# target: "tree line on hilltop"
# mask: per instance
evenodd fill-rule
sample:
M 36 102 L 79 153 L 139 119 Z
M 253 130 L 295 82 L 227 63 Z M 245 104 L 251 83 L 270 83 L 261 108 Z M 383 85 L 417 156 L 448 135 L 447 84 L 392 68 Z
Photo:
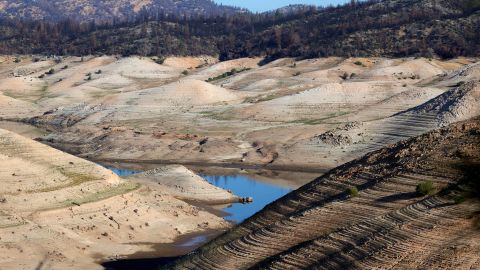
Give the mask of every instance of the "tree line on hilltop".
M 156 56 L 163 57 L 171 55 L 217 55 L 223 60 L 245 57 L 264 56 L 267 62 L 283 57 L 308 58 L 331 56 L 417 56 L 449 58 L 459 56 L 480 56 L 480 0 L 455 0 L 389 1 L 370 0 L 361 2 L 354 1 L 343 6 L 320 8 L 303 8 L 290 12 L 273 12 L 258 14 L 246 13 L 212 16 L 180 16 L 144 11 L 134 18 L 126 21 L 114 21 L 107 23 L 81 22 L 66 20 L 58 22 L 38 21 L 31 21 L 19 19 L 0 19 L 0 54 L 37 54 L 80 55 L 95 54 Z

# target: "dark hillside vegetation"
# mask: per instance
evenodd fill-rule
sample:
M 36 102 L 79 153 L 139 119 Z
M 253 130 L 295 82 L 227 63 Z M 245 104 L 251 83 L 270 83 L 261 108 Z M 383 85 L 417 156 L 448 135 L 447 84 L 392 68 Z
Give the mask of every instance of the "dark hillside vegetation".
M 480 56 L 480 0 L 420 0 L 395 0 L 381 1 L 373 0 L 336 7 L 329 7 L 321 9 L 306 8 L 286 13 L 276 12 L 261 14 L 242 13 L 233 15 L 188 17 L 167 15 L 157 12 L 145 12 L 131 20 L 112 23 L 78 23 L 72 20 L 59 22 L 33 21 L 3 19 L 0 23 L 0 54 L 58 54 L 63 55 L 108 54 L 155 56 L 182 55 L 219 55 L 221 60 L 258 56 L 266 56 L 264 63 L 283 57 L 308 58 L 331 56 L 390 56 L 394 57 L 417 56 L 449 58 L 459 56 Z
M 245 10 L 227 6 L 219 5 L 211 0 L 138 0 L 134 1 L 126 0 L 0 0 L 0 17 L 7 18 L 20 18 L 32 20 L 36 20 L 61 21 L 67 19 L 73 19 L 84 22 L 91 21 L 102 22 L 123 21 L 131 19 L 147 12 L 152 14 L 157 13 L 180 16 L 213 16 L 246 12 Z

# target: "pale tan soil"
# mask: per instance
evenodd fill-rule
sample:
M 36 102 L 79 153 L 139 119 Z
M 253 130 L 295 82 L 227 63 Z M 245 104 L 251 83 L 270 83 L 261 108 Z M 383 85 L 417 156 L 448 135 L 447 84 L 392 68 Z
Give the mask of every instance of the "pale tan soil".
M 182 107 L 205 105 L 232 101 L 241 99 L 244 95 L 198 80 L 183 79 L 157 88 L 145 89 L 146 90 L 132 92 L 125 94 L 118 95 L 116 100 L 114 102 L 128 107 L 119 108 L 120 111 L 125 110 L 131 110 L 133 106 L 137 106 L 154 110 L 177 110 Z
M 202 56 L 200 57 L 169 57 L 165 59 L 164 63 L 165 65 L 177 68 L 190 69 L 201 68 L 202 66 L 214 64 L 218 62 L 218 59 L 210 56 Z
M 249 166 L 311 171 L 320 173 L 391 144 L 478 115 L 480 68 L 478 59 L 459 58 L 447 61 L 408 58 L 402 59 L 370 58 L 329 58 L 304 60 L 282 59 L 258 67 L 259 59 L 249 58 L 217 63 L 210 59 L 205 67 L 198 58 L 170 58 L 160 65 L 148 58 L 136 57 L 122 58 L 110 57 L 68 57 L 59 62 L 49 58 L 33 63 L 29 57 L 23 56 L 20 63 L 15 63 L 15 57 L 3 56 L 0 60 L 0 118 L 32 124 L 50 130 L 47 135 L 11 127 L 44 143 L 91 160 L 202 164 Z M 31 147 L 26 147 L 25 157 L 3 155 L 2 161 L 8 169 L 1 174 L 10 185 L 5 187 L 9 197 L 4 207 L 10 211 L 18 208 L 19 216 L 6 215 L 3 220 L 9 227 L 28 219 L 28 224 L 19 226 L 26 234 L 31 230 L 41 237 L 37 241 L 21 240 L 18 250 L 32 245 L 31 254 L 47 254 L 48 250 L 62 250 L 68 240 L 86 243 L 86 259 L 107 245 L 109 253 L 99 257 L 130 254 L 147 248 L 133 244 L 147 240 L 148 233 L 153 233 L 156 242 L 172 241 L 175 235 L 206 228 L 224 228 L 229 226 L 213 215 L 201 211 L 195 216 L 197 209 L 173 197 L 199 200 L 231 199 L 232 195 L 206 186 L 208 192 L 194 192 L 193 185 L 202 185 L 194 175 L 181 173 L 186 181 L 179 185 L 172 184 L 178 173 L 170 170 L 152 173 L 133 182 L 142 183 L 144 187 L 132 192 L 120 178 L 107 185 L 101 176 L 85 182 L 67 185 L 77 174 L 90 173 L 97 175 L 108 171 L 87 165 L 76 167 L 83 162 L 74 160 L 74 165 L 52 155 L 37 153 L 41 156 L 33 161 L 28 154 Z M 65 206 L 64 202 L 79 203 L 87 215 L 68 216 L 70 209 L 45 210 Z M 30 181 L 17 182 L 10 169 L 29 167 L 38 174 L 20 174 Z M 67 235 L 57 241 L 42 241 L 54 225 Z M 150 210 L 134 224 L 126 220 L 134 208 Z M 85 222 L 95 210 L 99 212 L 97 229 L 85 230 Z M 235 69 L 249 69 L 226 78 L 208 82 L 204 81 Z M 136 233 L 141 223 L 158 218 L 160 223 L 141 227 L 143 231 Z M 151 182 L 169 178 L 167 187 L 157 187 Z M 58 265 L 69 264 L 73 253 L 68 253 Z M 105 220 L 104 201 L 112 205 Z M 14 264 L 13 255 L 4 260 L 6 266 Z M 58 166 L 75 170 L 68 176 Z M 40 77 L 52 68 L 56 70 L 54 74 Z M 27 226 L 39 220 L 41 228 Z M 134 225 L 135 234 L 123 229 Z M 110 216 L 121 223 L 120 230 Z M 52 168 L 44 162 L 59 163 Z M 62 219 L 53 224 L 57 213 Z M 38 196 L 39 190 L 50 196 Z M 53 176 L 44 179 L 39 173 Z
M 48 134 L 50 133 L 46 130 L 41 129 L 27 124 L 17 122 L 5 121 L 0 121 L 0 129 L 7 130 L 20 135 L 27 138 L 34 139 Z
M 0 219 L 0 269 L 37 269 L 42 265 L 41 269 L 101 269 L 96 260 L 101 259 L 105 260 L 128 255 L 142 251 L 150 251 L 154 244 L 172 242 L 178 236 L 188 233 L 214 229 L 221 230 L 231 226 L 221 218 L 175 198 L 176 197 L 192 198 L 211 203 L 219 199 L 234 199 L 234 195 L 203 182 L 199 183 L 190 179 L 198 176 L 181 166 L 165 169 L 170 173 L 166 176 L 168 180 L 164 187 L 159 178 L 155 184 L 145 184 L 140 181 L 126 180 L 121 179 L 112 172 L 98 165 L 64 153 L 6 130 L 0 129 Z M 191 196 L 181 196 L 183 192 L 169 193 L 173 181 L 188 182 L 187 188 L 200 190 Z
M 207 80 L 208 78 L 212 78 L 223 74 L 223 73 L 231 71 L 233 69 L 239 70 L 249 68 L 258 68 L 258 62 L 262 59 L 258 58 L 241 58 L 243 59 L 238 59 L 217 63 L 213 65 L 207 67 L 199 71 L 192 75 L 192 78 L 202 80 Z
M 322 171 L 399 140 L 421 134 L 436 127 L 467 118 L 458 116 L 446 117 L 448 113 L 437 111 L 419 115 L 401 113 L 426 103 L 458 85 L 480 79 L 480 67 L 476 60 L 463 58 L 446 61 L 422 59 L 349 58 L 331 58 L 296 61 L 292 59 L 281 59 L 261 67 L 257 65 L 259 59 L 241 59 L 196 67 L 184 76 L 178 66 L 199 60 L 190 58 L 171 58 L 167 64 L 160 65 L 147 58 L 132 57 L 117 60 L 112 57 L 97 58 L 87 58 L 82 62 L 75 58 L 68 58 L 56 66 L 68 64 L 67 68 L 43 79 L 47 87 L 43 98 L 34 103 L 42 112 L 50 111 L 48 115 L 32 112 L 26 114 L 37 117 L 27 121 L 58 131 L 42 138 L 45 142 L 73 153 L 100 160 L 121 160 L 158 161 L 185 163 L 260 164 L 277 168 L 284 167 Z M 333 145 L 316 140 L 323 133 L 343 127 L 353 122 L 362 124 L 341 135 L 351 137 L 344 143 Z M 469 117 L 477 115 L 478 99 L 473 96 L 465 98 L 455 95 L 462 108 L 470 112 Z M 211 82 L 205 80 L 233 69 L 251 68 L 232 76 Z M 22 104 L 1 111 L 11 111 L 5 116 L 13 116 Z M 85 75 L 91 73 L 91 80 L 85 81 Z M 341 78 L 345 73 L 349 76 L 346 80 Z M 335 141 L 340 134 L 336 130 Z M 18 96 L 15 101 L 25 99 Z M 56 82 L 62 76 L 65 80 Z M 5 65 L 8 70 L 12 65 Z
M 129 177 L 129 180 L 137 181 L 145 185 L 150 186 L 161 185 L 163 191 L 180 199 L 202 202 L 220 204 L 239 202 L 240 198 L 224 190 L 211 185 L 204 179 L 183 166 L 177 165 L 170 165 L 151 170 Z

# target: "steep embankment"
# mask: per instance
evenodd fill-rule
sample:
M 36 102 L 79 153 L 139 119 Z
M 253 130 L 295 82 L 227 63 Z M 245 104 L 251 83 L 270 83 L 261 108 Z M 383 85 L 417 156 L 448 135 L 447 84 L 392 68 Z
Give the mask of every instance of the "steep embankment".
M 476 199 L 469 199 L 468 185 L 478 184 L 478 173 L 480 158 L 480 120 L 478 119 L 460 123 L 384 148 L 337 168 L 299 189 L 269 205 L 265 209 L 230 231 L 202 248 L 165 269 L 332 269 L 403 269 L 407 268 L 446 269 L 472 269 L 480 266 L 480 232 L 474 226 L 480 205 Z M 420 196 L 416 191 L 417 185 L 431 180 L 433 188 L 427 196 Z

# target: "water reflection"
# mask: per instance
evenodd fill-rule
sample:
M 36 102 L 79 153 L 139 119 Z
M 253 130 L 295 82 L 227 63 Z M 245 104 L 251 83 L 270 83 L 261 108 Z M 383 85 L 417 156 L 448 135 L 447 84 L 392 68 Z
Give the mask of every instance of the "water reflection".
M 225 219 L 239 223 L 251 216 L 265 207 L 266 205 L 291 192 L 290 188 L 280 186 L 261 182 L 247 175 L 228 175 L 224 176 L 208 175 L 200 175 L 210 183 L 216 186 L 227 190 L 231 190 L 235 195 L 242 197 L 253 197 L 253 203 L 249 204 L 234 204 L 224 209 L 229 215 Z
M 268 204 L 287 194 L 293 190 L 288 187 L 262 182 L 253 178 L 253 176 L 241 174 L 225 175 L 216 175 L 200 174 L 200 176 L 207 180 L 210 183 L 218 187 L 231 191 L 236 195 L 240 197 L 253 197 L 253 203 L 249 204 L 242 204 L 238 203 L 230 205 L 223 210 L 229 215 L 225 218 L 236 223 L 239 223 L 261 210 Z M 129 176 L 143 171 L 140 170 L 125 169 L 107 166 L 107 168 L 111 170 L 119 176 Z
M 112 171 L 119 176 L 128 176 L 142 172 L 142 171 L 133 170 L 129 169 L 121 169 L 113 167 L 110 167 L 106 166 L 106 168 Z

